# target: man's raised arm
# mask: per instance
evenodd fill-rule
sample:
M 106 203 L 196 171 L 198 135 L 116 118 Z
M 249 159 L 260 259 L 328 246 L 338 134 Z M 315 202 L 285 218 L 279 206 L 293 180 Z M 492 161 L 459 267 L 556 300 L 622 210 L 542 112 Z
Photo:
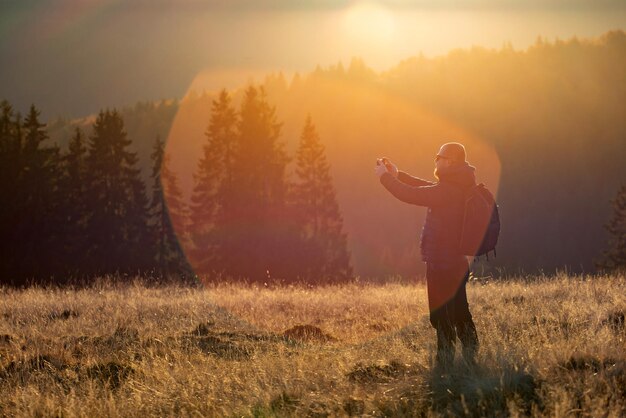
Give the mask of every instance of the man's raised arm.
M 397 166 L 387 158 L 383 157 L 384 158 L 379 159 L 380 163 L 384 165 L 389 173 L 391 174 L 401 182 L 410 186 L 425 186 L 434 185 L 435 183 L 416 177 L 412 176 L 405 172 L 398 170 Z
M 390 173 L 386 172 L 380 176 L 380 182 L 394 197 L 406 203 L 422 206 L 429 206 L 427 207 L 437 206 L 445 202 L 445 197 L 440 186 L 432 182 L 419 183 L 426 185 L 418 186 L 411 186 L 400 181 Z
M 435 183 L 413 176 L 407 173 L 402 171 L 398 171 L 397 179 L 403 183 L 413 187 L 420 186 L 427 186 L 434 185 Z

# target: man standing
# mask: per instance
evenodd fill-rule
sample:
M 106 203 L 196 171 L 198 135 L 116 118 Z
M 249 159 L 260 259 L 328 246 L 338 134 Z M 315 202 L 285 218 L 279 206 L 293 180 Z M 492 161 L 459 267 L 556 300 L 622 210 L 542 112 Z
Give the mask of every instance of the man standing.
M 467 162 L 465 149 L 462 144 L 453 142 L 442 145 L 436 156 L 434 174 L 438 181 L 432 182 L 417 178 L 398 170 L 396 166 L 385 158 L 379 159 L 375 171 L 384 187 L 394 196 L 403 202 L 428 208 L 421 238 L 421 254 L 427 268 L 426 274 L 430 315 L 430 321 L 437 334 L 437 344 L 436 367 L 448 367 L 453 360 L 456 336 L 461 341 L 464 359 L 472 365 L 475 361 L 475 355 L 478 348 L 478 339 L 475 326 L 470 313 L 466 293 L 466 284 L 469 277 L 469 265 L 467 259 L 460 250 L 460 241 L 465 205 L 465 192 L 475 184 L 474 167 Z

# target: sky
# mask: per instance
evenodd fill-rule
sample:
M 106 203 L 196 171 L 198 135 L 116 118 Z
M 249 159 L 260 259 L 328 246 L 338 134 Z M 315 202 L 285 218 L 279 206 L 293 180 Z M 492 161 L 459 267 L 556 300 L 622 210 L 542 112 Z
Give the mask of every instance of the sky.
M 35 103 L 47 117 L 63 116 L 76 117 L 91 114 L 102 108 L 130 105 L 138 101 L 183 97 L 190 87 L 213 89 L 238 87 L 251 79 L 260 79 L 264 74 L 281 71 L 286 74 L 311 72 L 317 65 L 325 67 L 360 57 L 374 70 L 383 71 L 412 56 L 423 54 L 428 57 L 443 55 L 452 49 L 479 46 L 498 49 L 508 42 L 516 49 L 525 49 L 541 36 L 547 40 L 596 37 L 612 29 L 626 29 L 626 1 L 620 0 L 336 0 L 38 0 L 0 0 L 0 99 L 7 99 L 20 111 Z

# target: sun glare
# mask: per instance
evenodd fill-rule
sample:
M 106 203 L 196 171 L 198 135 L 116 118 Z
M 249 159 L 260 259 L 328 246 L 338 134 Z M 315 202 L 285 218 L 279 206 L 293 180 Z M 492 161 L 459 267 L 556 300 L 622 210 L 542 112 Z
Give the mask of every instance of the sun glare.
M 393 14 L 388 10 L 379 4 L 371 1 L 360 1 L 353 4 L 345 13 L 344 24 L 347 35 L 351 40 L 361 43 L 382 44 L 389 42 L 393 39 L 395 31 L 395 23 Z

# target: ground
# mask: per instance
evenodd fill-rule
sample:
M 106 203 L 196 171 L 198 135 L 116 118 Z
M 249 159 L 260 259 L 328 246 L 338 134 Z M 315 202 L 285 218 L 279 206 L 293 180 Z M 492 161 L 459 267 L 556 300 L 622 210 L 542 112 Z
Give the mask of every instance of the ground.
M 138 283 L 116 287 L 103 282 L 87 289 L 0 289 L 0 416 L 317 416 L 622 416 L 626 415 L 626 278 L 622 276 L 559 276 L 523 277 L 472 281 L 468 286 L 468 296 L 481 341 L 477 366 L 465 365 L 458 354 L 454 367 L 444 372 L 433 370 L 434 332 L 428 321 L 425 285 L 420 283 L 356 284 L 310 288 L 304 286 L 276 287 L 234 285 L 149 287 Z

